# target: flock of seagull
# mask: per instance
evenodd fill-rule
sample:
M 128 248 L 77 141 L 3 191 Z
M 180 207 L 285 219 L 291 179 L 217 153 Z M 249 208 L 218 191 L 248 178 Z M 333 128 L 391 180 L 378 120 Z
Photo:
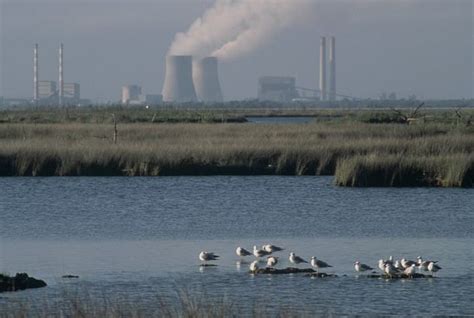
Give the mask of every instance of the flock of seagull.
M 387 260 L 381 259 L 378 262 L 378 268 L 385 274 L 389 276 L 399 275 L 403 274 L 408 276 L 412 276 L 417 272 L 430 272 L 432 275 L 442 269 L 437 263 L 437 261 L 425 260 L 419 255 L 416 261 L 408 260 L 404 258 L 395 261 L 391 255 Z M 258 249 L 255 245 L 253 248 L 253 253 L 239 246 L 235 252 L 240 258 L 254 255 L 257 259 L 250 263 L 249 270 L 254 273 L 258 271 L 261 258 L 266 257 L 266 268 L 275 268 L 280 258 L 271 254 L 282 251 L 285 249 L 271 244 L 267 244 Z M 315 268 L 318 273 L 322 269 L 333 267 L 327 263 L 312 256 L 309 262 L 291 251 L 288 258 L 291 263 L 296 265 L 304 263 L 309 263 Z M 219 256 L 212 252 L 201 251 L 198 258 L 205 263 L 218 260 Z M 356 261 L 354 264 L 355 271 L 361 273 L 375 270 L 370 266 Z

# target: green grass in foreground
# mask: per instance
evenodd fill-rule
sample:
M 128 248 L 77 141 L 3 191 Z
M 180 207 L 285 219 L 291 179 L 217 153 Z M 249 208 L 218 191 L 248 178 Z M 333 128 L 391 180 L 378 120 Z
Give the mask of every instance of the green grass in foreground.
M 329 121 L 303 125 L 207 124 L 155 124 L 151 123 L 125 124 L 119 122 L 117 144 L 113 143 L 113 124 L 82 124 L 78 123 L 60 124 L 0 124 L 0 176 L 42 176 L 118 175 L 135 176 L 182 175 L 212 175 L 223 174 L 246 175 L 268 174 L 285 175 L 335 175 L 336 184 L 346 186 L 455 186 L 472 187 L 474 178 L 474 127 L 449 123 L 419 123 L 412 125 L 388 124 L 371 124 L 354 121 Z

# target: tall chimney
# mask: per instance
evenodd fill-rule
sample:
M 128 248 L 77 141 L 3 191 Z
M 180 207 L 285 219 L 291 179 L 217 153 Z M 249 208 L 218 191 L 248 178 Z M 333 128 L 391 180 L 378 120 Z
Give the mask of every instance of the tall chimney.
M 320 48 L 320 70 L 319 87 L 321 94 L 321 101 L 325 101 L 327 99 L 326 84 L 326 39 L 325 37 L 321 37 Z
M 180 103 L 197 101 L 195 88 L 193 82 L 192 67 L 192 56 L 175 56 L 171 55 L 166 57 L 166 71 L 164 84 L 162 92 L 164 102 L 175 102 Z
M 216 57 L 208 57 L 201 59 L 193 61 L 193 80 L 198 100 L 205 103 L 213 103 L 222 102 L 223 100 L 218 74 L 218 61 Z
M 61 42 L 59 49 L 59 92 L 58 96 L 59 106 L 62 106 L 63 104 L 64 91 L 63 74 L 63 45 Z
M 330 39 L 329 52 L 329 100 L 331 101 L 335 101 L 336 99 L 336 40 L 334 36 L 333 35 Z
M 36 103 L 38 101 L 39 97 L 39 91 L 38 72 L 38 44 L 35 44 L 34 46 L 33 67 L 33 76 L 34 90 L 33 99 Z

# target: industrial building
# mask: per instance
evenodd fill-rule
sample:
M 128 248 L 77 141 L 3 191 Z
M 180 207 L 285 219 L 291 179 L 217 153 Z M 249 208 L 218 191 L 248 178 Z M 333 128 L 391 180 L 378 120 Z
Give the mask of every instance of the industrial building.
M 148 105 L 158 105 L 162 103 L 163 99 L 161 94 L 145 94 L 141 96 L 141 100 L 143 104 Z
M 193 81 L 196 92 L 197 98 L 200 102 L 207 103 L 216 103 L 223 102 L 223 98 L 218 74 L 218 59 L 215 57 L 208 57 L 198 60 L 194 60 L 193 65 Z
M 59 47 L 58 74 L 58 82 L 43 80 L 39 80 L 39 62 L 38 53 L 39 49 L 38 44 L 34 44 L 33 55 L 33 102 L 38 105 L 57 105 L 61 106 L 66 105 L 77 105 L 84 102 L 89 102 L 80 100 L 80 85 L 77 83 L 64 83 L 63 58 L 64 47 L 62 42 Z
M 286 77 L 268 76 L 259 78 L 258 86 L 258 99 L 261 101 L 289 102 L 298 97 L 296 86 L 296 79 L 293 77 Z
M 122 104 L 127 105 L 137 103 L 141 102 L 140 101 L 140 97 L 142 93 L 142 89 L 141 86 L 134 84 L 130 84 L 132 85 L 126 85 L 122 87 L 122 95 L 121 100 Z
M 192 56 L 175 56 L 171 55 L 166 57 L 166 68 L 165 79 L 162 93 L 164 102 L 173 102 L 178 103 L 195 102 L 197 101 L 197 97 L 193 81 L 192 60 Z
M 124 105 L 157 105 L 162 103 L 162 95 L 156 94 L 143 94 L 141 86 L 134 84 L 129 85 L 122 86 L 122 90 L 121 103 Z
M 56 98 L 57 94 L 57 83 L 54 81 L 50 81 L 43 80 L 36 82 L 38 83 L 37 90 L 38 94 L 37 95 L 39 99 L 50 99 Z
M 64 83 L 63 86 L 63 96 L 65 103 L 70 103 L 73 101 L 79 101 L 80 99 L 80 84 L 76 83 Z

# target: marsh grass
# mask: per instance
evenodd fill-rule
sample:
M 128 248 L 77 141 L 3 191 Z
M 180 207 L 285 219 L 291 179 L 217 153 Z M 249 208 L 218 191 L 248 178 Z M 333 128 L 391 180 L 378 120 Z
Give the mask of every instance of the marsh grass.
M 138 299 L 133 300 L 124 296 L 112 297 L 106 293 L 99 295 L 92 295 L 84 291 L 64 291 L 52 300 L 37 300 L 33 303 L 25 301 L 15 301 L 0 306 L 0 318 L 47 318 L 65 317 L 76 318 L 113 318 L 124 317 L 141 318 L 149 317 L 172 318 L 199 318 L 248 317 L 260 318 L 267 317 L 279 317 L 283 318 L 302 317 L 332 317 L 326 313 L 310 313 L 309 309 L 302 308 L 298 309 L 280 306 L 276 302 L 270 307 L 268 301 L 255 301 L 251 303 L 236 303 L 223 296 L 212 297 L 194 292 L 181 291 L 172 296 L 173 292 L 165 297 L 157 295 L 146 300 Z
M 402 125 L 396 124 L 371 124 L 356 122 L 317 122 L 305 125 L 215 124 L 118 124 L 118 144 L 113 143 L 113 124 L 0 124 L 0 175 L 7 176 L 122 176 L 199 175 L 335 175 L 336 184 L 344 186 L 456 186 L 471 187 L 473 183 L 474 128 L 454 126 L 447 124 Z

